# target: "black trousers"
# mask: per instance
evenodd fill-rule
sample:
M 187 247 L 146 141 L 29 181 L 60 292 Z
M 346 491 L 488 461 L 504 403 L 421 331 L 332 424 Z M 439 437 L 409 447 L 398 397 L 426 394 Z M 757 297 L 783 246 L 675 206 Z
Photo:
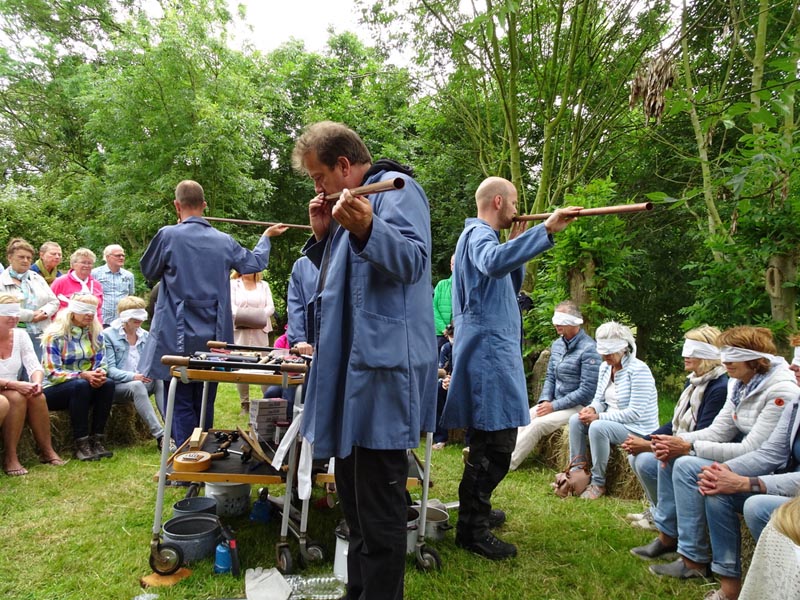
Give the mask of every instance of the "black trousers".
M 491 494 L 508 472 L 512 453 L 516 443 L 518 429 L 514 428 L 490 432 L 472 429 L 469 444 L 469 458 L 465 466 L 459 489 L 459 513 L 456 534 L 460 542 L 467 543 L 481 539 L 489 533 L 489 516 L 491 509 Z
M 74 439 L 82 438 L 89 435 L 104 434 L 107 421 L 112 405 L 115 383 L 109 379 L 99 388 L 93 388 L 87 380 L 78 378 L 74 378 L 43 389 L 49 411 L 69 410 L 70 418 Z
M 348 573 L 347 600 L 402 600 L 403 596 L 408 516 L 408 504 L 406 496 L 406 482 L 408 474 L 407 450 L 376 450 L 354 446 L 351 453 L 347 458 L 336 458 L 335 465 L 336 490 L 350 533 L 347 563 Z

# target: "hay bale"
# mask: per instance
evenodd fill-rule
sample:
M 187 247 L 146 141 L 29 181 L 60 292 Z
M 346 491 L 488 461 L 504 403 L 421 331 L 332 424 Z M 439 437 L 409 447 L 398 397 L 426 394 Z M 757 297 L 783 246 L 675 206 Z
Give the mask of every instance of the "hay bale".
M 129 445 L 149 439 L 150 435 L 145 423 L 139 418 L 132 403 L 114 404 L 105 430 L 110 446 Z M 70 419 L 67 411 L 55 411 L 50 413 L 51 435 L 54 449 L 65 458 L 71 456 L 74 444 Z M 23 431 L 18 447 L 18 454 L 22 463 L 27 464 L 38 460 L 38 450 L 30 430 L 26 425 Z M 0 451 L 4 451 L 2 442 L 0 438 Z
M 612 449 L 606 473 L 606 486 L 608 494 L 624 499 L 640 500 L 644 498 L 644 492 L 628 463 L 627 454 L 619 446 Z M 545 436 L 535 450 L 543 459 L 546 465 L 557 471 L 565 469 L 570 460 L 568 424 L 548 436 Z

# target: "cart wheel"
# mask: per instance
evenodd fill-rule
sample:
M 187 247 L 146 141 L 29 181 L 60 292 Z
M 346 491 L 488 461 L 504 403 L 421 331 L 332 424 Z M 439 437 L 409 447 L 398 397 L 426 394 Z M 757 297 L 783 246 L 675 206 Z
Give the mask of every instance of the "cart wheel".
M 281 546 L 277 548 L 277 569 L 283 574 L 291 574 L 293 569 L 293 561 L 291 553 L 288 546 Z
M 418 552 L 416 564 L 418 569 L 423 571 L 440 570 L 442 564 L 441 559 L 437 551 L 433 548 L 423 545 Z
M 150 566 L 156 574 L 165 576 L 170 575 L 178 571 L 183 563 L 184 558 L 182 550 L 177 546 L 170 544 L 159 544 L 157 552 L 151 552 L 149 560 Z
M 314 542 L 309 542 L 306 548 L 305 552 L 301 552 L 300 559 L 301 566 L 305 567 L 307 563 L 316 562 L 322 562 L 325 558 L 325 551 L 321 544 Z

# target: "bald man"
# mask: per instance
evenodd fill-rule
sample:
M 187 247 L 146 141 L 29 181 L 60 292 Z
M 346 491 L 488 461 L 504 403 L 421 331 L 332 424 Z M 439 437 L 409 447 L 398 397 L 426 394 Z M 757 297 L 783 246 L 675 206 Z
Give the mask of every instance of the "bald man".
M 477 218 L 469 218 L 457 243 L 453 273 L 452 296 L 455 339 L 453 346 L 453 372 L 441 423 L 446 428 L 470 427 L 470 447 L 459 489 L 460 508 L 456 536 L 456 545 L 493 560 L 507 559 L 516 555 L 516 547 L 495 537 L 490 528 L 504 523 L 505 513 L 491 508 L 491 494 L 508 471 L 518 427 L 529 424 L 528 396 L 521 352 L 521 317 L 516 298 L 523 280 L 527 261 L 553 246 L 553 233 L 561 231 L 576 218 L 580 208 L 572 207 L 557 210 L 543 223 L 526 231 L 528 223 L 516 221 L 518 192 L 511 182 L 499 177 L 489 177 L 476 190 Z M 500 243 L 500 230 L 511 228 L 507 242 Z

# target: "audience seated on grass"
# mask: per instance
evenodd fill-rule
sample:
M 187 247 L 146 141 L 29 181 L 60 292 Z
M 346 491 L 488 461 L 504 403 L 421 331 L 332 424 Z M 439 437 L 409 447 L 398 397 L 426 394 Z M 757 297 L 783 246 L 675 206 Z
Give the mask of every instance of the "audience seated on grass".
M 644 490 L 650 507 L 642 514 L 630 514 L 626 517 L 634 526 L 646 529 L 655 529 L 652 520 L 652 510 L 657 503 L 657 480 L 660 463 L 653 453 L 652 437 L 660 435 L 675 435 L 708 427 L 724 405 L 727 393 L 728 376 L 719 359 L 719 349 L 715 344 L 720 332 L 716 327 L 706 325 L 686 332 L 682 353 L 685 371 L 689 372 L 686 385 L 675 407 L 672 419 L 644 438 L 632 435 L 621 445 L 629 454 L 629 462 Z
M 115 383 L 106 377 L 108 369 L 105 358 L 103 329 L 97 315 L 98 299 L 91 294 L 78 294 L 69 299 L 67 305 L 45 331 L 42 338 L 43 352 L 43 365 L 45 372 L 44 392 L 49 410 L 65 410 L 69 412 L 75 446 L 75 457 L 82 461 L 95 460 L 114 455 L 105 448 L 105 428 L 112 405 Z
M 39 450 L 39 458 L 42 463 L 57 466 L 65 463 L 52 447 L 48 408 L 42 390 L 43 371 L 26 330 L 17 326 L 21 308 L 17 295 L 0 294 L 0 395 L 0 421 L 2 425 L 5 454 L 3 462 L 3 471 L 10 476 L 25 476 L 29 471 L 21 464 L 17 454 L 17 449 L 26 419 L 30 427 Z M 29 381 L 21 381 L 17 378 L 23 366 L 28 375 Z
M 147 318 L 146 303 L 143 299 L 133 296 L 124 296 L 117 304 L 118 317 L 104 331 L 106 358 L 109 379 L 115 383 L 113 403 L 132 402 L 139 416 L 144 420 L 160 451 L 163 443 L 164 428 L 156 413 L 150 400 L 151 393 L 155 396 L 156 404 L 163 414 L 164 404 L 164 382 L 150 379 L 141 373 L 139 367 L 139 358 L 149 333 L 140 327 Z M 174 441 L 170 447 L 174 452 Z
M 654 442 L 655 455 L 663 464 L 658 473 L 658 500 L 653 516 L 659 535 L 650 544 L 632 549 L 633 554 L 645 560 L 652 560 L 677 551 L 681 556 L 676 561 L 651 566 L 649 570 L 655 574 L 683 579 L 708 576 L 711 553 L 703 500 L 697 489 L 697 477 L 703 466 L 734 459 L 760 447 L 774 430 L 787 404 L 798 396 L 798 386 L 784 359 L 777 357 L 771 331 L 760 327 L 740 326 L 724 331 L 716 341 L 721 350 L 721 358 L 730 378 L 726 403 L 711 425 L 705 429 L 672 436 L 659 436 Z
M 612 321 L 603 324 L 596 330 L 596 348 L 604 363 L 600 367 L 596 391 L 592 403 L 569 418 L 570 450 L 571 462 L 586 455 L 587 436 L 592 459 L 591 482 L 580 498 L 593 500 L 605 495 L 606 471 L 612 444 L 621 444 L 632 434 L 638 436 L 646 435 L 658 426 L 658 408 L 655 382 L 649 367 L 642 361 L 636 358 L 636 343 L 630 328 Z

